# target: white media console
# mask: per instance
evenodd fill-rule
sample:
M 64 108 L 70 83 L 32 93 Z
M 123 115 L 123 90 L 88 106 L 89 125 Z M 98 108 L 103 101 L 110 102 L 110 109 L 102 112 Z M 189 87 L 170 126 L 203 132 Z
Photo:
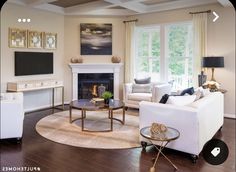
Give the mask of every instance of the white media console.
M 59 80 L 34 80 L 32 81 L 26 81 L 8 82 L 7 85 L 7 91 L 10 92 L 20 92 L 33 91 L 45 89 L 52 89 L 52 107 L 53 109 L 56 108 L 54 104 L 54 93 L 56 88 L 61 88 L 62 94 L 62 110 L 64 110 L 64 88 L 63 81 Z

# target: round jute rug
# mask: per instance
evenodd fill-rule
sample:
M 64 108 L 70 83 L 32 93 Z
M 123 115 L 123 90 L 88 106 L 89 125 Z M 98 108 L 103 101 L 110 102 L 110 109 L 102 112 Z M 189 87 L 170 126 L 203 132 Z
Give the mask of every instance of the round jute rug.
M 81 131 L 81 120 L 78 120 L 72 123 L 69 123 L 69 111 L 64 111 L 57 113 L 44 117 L 36 125 L 36 131 L 42 136 L 52 141 L 63 144 L 68 145 L 79 147 L 89 148 L 108 149 L 120 149 L 140 147 L 139 136 L 139 119 L 136 112 L 126 112 L 125 121 L 125 125 L 123 125 L 119 122 L 113 119 L 113 131 L 109 132 L 93 132 Z M 92 112 L 90 111 L 86 113 L 86 118 L 84 123 L 85 129 L 94 130 L 108 130 L 110 126 L 110 121 L 108 118 L 108 113 L 105 111 Z M 122 111 L 114 111 L 114 117 L 121 119 L 122 115 Z M 73 118 L 81 117 L 80 111 L 73 110 Z

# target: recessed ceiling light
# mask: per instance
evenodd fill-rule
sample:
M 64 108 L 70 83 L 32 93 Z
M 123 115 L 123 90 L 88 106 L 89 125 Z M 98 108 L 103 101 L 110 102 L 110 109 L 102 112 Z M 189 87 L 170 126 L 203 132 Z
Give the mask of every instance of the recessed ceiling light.
M 19 22 L 23 21 L 19 18 L 18 21 Z
M 26 22 L 26 19 L 22 19 L 23 22 Z
M 31 22 L 31 18 L 30 20 L 28 17 L 27 22 Z

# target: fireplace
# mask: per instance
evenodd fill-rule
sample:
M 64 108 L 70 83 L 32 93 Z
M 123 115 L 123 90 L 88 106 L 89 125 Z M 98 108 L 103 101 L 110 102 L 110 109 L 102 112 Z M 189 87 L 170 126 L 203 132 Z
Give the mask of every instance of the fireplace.
M 79 73 L 78 76 L 78 99 L 90 99 L 94 97 L 98 97 L 102 95 L 99 95 L 99 87 L 105 87 L 105 90 L 113 93 L 113 82 L 114 76 L 113 78 L 113 73 Z
M 78 98 L 78 85 L 79 80 L 78 78 L 78 74 L 86 74 L 90 76 L 90 74 L 97 74 L 95 73 L 102 74 L 113 74 L 113 92 L 112 90 L 114 99 L 119 99 L 120 89 L 121 91 L 122 84 L 120 81 L 120 74 L 121 76 L 120 69 L 122 68 L 123 64 L 121 63 L 80 63 L 75 64 L 71 63 L 69 65 L 71 69 L 72 75 L 72 100 L 77 100 Z

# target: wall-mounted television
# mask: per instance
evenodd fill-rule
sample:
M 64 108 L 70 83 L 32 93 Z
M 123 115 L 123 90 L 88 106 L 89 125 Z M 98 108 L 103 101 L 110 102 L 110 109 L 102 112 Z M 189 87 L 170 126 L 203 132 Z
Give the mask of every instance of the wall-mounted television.
M 48 74 L 53 74 L 53 53 L 51 52 L 17 52 L 16 50 L 15 55 L 15 76 L 31 75 Z

